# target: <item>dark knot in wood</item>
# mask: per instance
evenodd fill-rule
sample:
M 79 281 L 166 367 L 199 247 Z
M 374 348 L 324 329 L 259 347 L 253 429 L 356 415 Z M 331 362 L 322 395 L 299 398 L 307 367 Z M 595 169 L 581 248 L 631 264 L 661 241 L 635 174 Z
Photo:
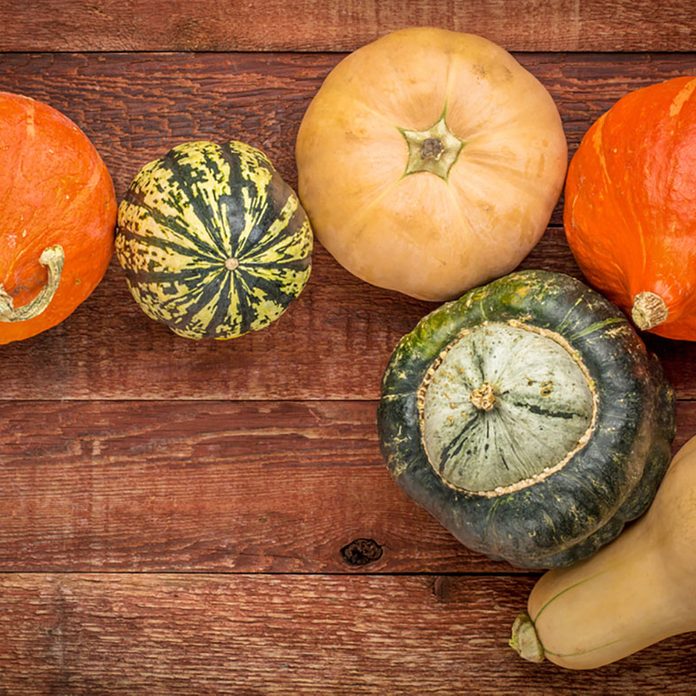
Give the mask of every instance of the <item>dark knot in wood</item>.
M 383 551 L 382 547 L 375 541 L 371 539 L 360 538 L 352 541 L 341 549 L 341 555 L 346 563 L 353 566 L 362 566 L 373 562 L 381 558 Z

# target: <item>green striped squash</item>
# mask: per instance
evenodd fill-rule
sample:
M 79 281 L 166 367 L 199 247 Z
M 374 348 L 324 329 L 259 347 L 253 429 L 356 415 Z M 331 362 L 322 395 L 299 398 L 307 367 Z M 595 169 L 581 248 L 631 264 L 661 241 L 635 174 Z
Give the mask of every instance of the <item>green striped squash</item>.
M 310 276 L 313 239 L 309 221 L 295 193 L 282 179 L 264 153 L 238 140 L 219 145 L 209 141 L 183 143 L 141 169 L 131 184 L 119 208 L 116 253 L 135 301 L 148 316 L 165 324 L 178 335 L 194 339 L 229 339 L 263 328 L 278 318 L 301 292 Z

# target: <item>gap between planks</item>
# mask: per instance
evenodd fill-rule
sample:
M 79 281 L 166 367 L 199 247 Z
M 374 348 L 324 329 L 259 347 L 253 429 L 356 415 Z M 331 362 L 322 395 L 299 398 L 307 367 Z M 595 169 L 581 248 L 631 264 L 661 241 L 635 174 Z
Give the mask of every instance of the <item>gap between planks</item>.
M 261 51 L 236 49 L 230 50 L 203 49 L 153 50 L 134 49 L 130 50 L 4 50 L 0 49 L 0 56 L 8 58 L 16 56 L 41 57 L 54 56 L 71 56 L 78 55 L 111 57 L 124 56 L 142 56 L 161 57 L 206 55 L 215 56 L 279 56 L 332 56 L 338 61 L 349 55 L 353 51 L 301 50 L 277 50 Z M 557 49 L 553 50 L 521 49 L 506 49 L 511 55 L 536 56 L 561 56 L 565 59 L 576 57 L 618 57 L 635 58 L 649 55 L 658 58 L 692 56 L 696 50 L 696 42 L 693 47 L 673 51 L 663 50 L 648 50 L 644 51 L 634 50 L 625 51 L 603 50 L 582 51 Z
M 306 572 L 262 571 L 162 570 L 101 570 L 97 571 L 83 570 L 56 570 L 52 569 L 12 570 L 0 570 L 0 577 L 13 575 L 32 576 L 66 576 L 70 575 L 89 576 L 185 576 L 203 577 L 232 576 L 280 576 L 293 578 L 366 576 L 392 578 L 402 577 L 407 578 L 429 577 L 464 578 L 518 578 L 522 577 L 537 578 L 546 571 L 540 570 L 536 571 L 511 567 L 509 571 L 407 571 L 397 572 L 364 570 L 360 571 L 342 571 Z

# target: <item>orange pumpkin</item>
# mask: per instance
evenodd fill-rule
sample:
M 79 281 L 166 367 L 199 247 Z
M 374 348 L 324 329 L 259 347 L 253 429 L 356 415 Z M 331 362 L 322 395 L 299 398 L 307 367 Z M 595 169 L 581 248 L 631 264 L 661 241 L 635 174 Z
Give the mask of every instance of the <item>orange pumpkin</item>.
M 579 265 L 589 281 L 630 314 L 638 327 L 668 338 L 696 340 L 696 77 L 681 77 L 635 91 L 622 98 L 589 129 L 571 162 L 566 185 L 564 219 L 567 238 Z
M 73 122 L 52 107 L 26 97 L 0 92 L 0 252 L 0 345 L 33 336 L 60 323 L 91 293 L 103 276 L 112 256 L 115 220 L 117 207 L 112 181 L 104 164 L 91 142 Z

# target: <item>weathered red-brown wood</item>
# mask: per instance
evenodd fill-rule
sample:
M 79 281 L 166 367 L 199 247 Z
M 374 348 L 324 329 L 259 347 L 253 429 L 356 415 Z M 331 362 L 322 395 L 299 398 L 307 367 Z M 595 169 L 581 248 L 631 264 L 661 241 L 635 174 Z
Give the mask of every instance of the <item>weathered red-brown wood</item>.
M 182 339 L 146 317 L 131 299 L 120 270 L 115 263 L 93 295 L 64 324 L 29 341 L 0 347 L 2 398 L 31 399 L 229 399 L 330 400 L 378 398 L 382 373 L 395 344 L 434 306 L 367 285 L 344 271 L 320 246 L 314 256 L 314 270 L 308 288 L 281 319 L 265 331 L 228 342 L 196 342 Z M 681 398 L 696 398 L 696 343 L 669 341 L 647 336 L 648 346 L 660 356 L 666 373 Z M 581 276 L 559 229 L 552 227 L 521 268 L 544 268 Z
M 0 575 L 0 692 L 11 694 L 125 694 L 129 693 L 206 694 L 443 694 L 645 694 L 692 695 L 696 671 L 696 633 L 676 637 L 599 671 L 566 672 L 548 663 L 537 665 L 521 661 L 507 645 L 511 622 L 526 603 L 533 577 L 467 577 L 235 575 L 29 575 Z
M 604 51 L 693 50 L 696 19 L 694 4 L 687 1 L 617 0 L 610 2 L 599 0 L 537 2 L 533 0 L 486 0 L 482 2 L 422 0 L 358 0 L 326 3 L 321 0 L 270 0 L 249 2 L 240 0 L 222 3 L 215 0 L 102 0 L 95 2 L 80 0 L 5 0 L 0 6 L 0 51 L 45 51 L 212 50 L 256 51 L 279 50 L 306 51 L 349 51 L 389 31 L 410 26 L 428 25 L 481 34 L 513 50 L 569 51 L 574 50 Z
M 150 321 L 134 305 L 115 264 L 95 294 L 64 326 L 23 344 L 0 347 L 0 694 L 233 693 L 446 694 L 465 693 L 604 694 L 693 694 L 696 670 L 694 634 L 675 638 L 597 673 L 574 673 L 523 663 L 506 645 L 511 621 L 524 604 L 535 578 L 466 550 L 397 488 L 381 463 L 374 421 L 381 372 L 396 341 L 432 306 L 362 284 L 318 248 L 312 281 L 300 300 L 272 329 L 227 344 L 189 342 Z M 559 105 L 572 153 L 591 122 L 627 91 L 673 76 L 696 73 L 696 54 L 580 54 L 567 51 L 694 51 L 696 4 L 643 0 L 538 2 L 393 0 L 329 4 L 316 0 L 245 2 L 134 0 L 6 0 L 0 4 L 0 52 L 48 51 L 88 53 L 6 53 L 0 57 L 0 88 L 45 99 L 77 121 L 94 141 L 112 171 L 119 197 L 138 168 L 177 142 L 195 138 L 240 138 L 265 149 L 291 184 L 296 181 L 292 147 L 303 112 L 324 77 L 344 52 L 402 25 L 432 24 L 483 34 L 514 51 L 563 50 L 561 54 L 520 53 L 517 58 L 546 84 Z M 682 399 L 696 399 L 696 345 L 649 339 Z M 560 205 L 547 235 L 523 265 L 579 274 L 562 235 Z M 696 432 L 696 401 L 681 401 L 676 447 Z M 161 54 L 155 50 L 285 51 L 285 53 Z M 149 53 L 98 53 L 143 50 Z
M 505 563 L 495 563 L 462 547 L 437 522 L 404 495 L 390 477 L 379 455 L 374 402 L 72 402 L 3 402 L 0 411 L 0 571 L 77 571 L 132 570 L 257 572 L 517 572 Z M 679 403 L 677 447 L 696 432 L 696 402 Z
M 61 399 L 129 399 L 373 399 L 378 396 L 381 373 L 396 342 L 433 306 L 366 285 L 346 273 L 322 250 L 318 248 L 310 286 L 279 322 L 264 332 L 227 343 L 195 343 L 177 337 L 144 316 L 130 298 L 116 264 L 96 292 L 64 325 L 28 342 L 0 348 L 0 388 L 4 398 Z M 93 139 L 113 173 L 119 195 L 140 166 L 175 143 L 194 138 L 240 138 L 264 147 L 288 180 L 294 183 L 293 143 L 304 109 L 329 69 L 341 58 L 336 55 L 254 54 L 161 55 L 157 54 L 101 55 L 42 55 L 5 55 L 0 61 L 0 89 L 21 91 L 54 104 L 78 122 Z M 593 119 L 629 89 L 696 70 L 696 55 L 587 55 L 523 54 L 519 59 L 545 83 L 559 104 L 572 150 Z M 652 341 L 681 397 L 696 398 L 696 348 L 689 344 Z M 523 265 L 579 274 L 559 228 L 554 227 Z M 560 208 L 553 218 L 560 223 Z
M 0 89 L 22 93 L 48 102 L 71 117 L 91 137 L 112 172 L 119 196 L 123 194 L 130 180 L 144 163 L 163 154 L 168 148 L 189 138 L 242 139 L 264 149 L 287 180 L 295 184 L 294 143 L 303 113 L 329 71 L 344 57 L 340 54 L 246 53 L 162 54 L 37 53 L 4 55 L 0 60 Z M 628 91 L 672 77 L 696 73 L 696 52 L 681 54 L 590 54 L 520 53 L 515 57 L 549 89 L 561 113 L 572 153 L 591 123 Z M 563 222 L 557 211 L 552 223 Z

